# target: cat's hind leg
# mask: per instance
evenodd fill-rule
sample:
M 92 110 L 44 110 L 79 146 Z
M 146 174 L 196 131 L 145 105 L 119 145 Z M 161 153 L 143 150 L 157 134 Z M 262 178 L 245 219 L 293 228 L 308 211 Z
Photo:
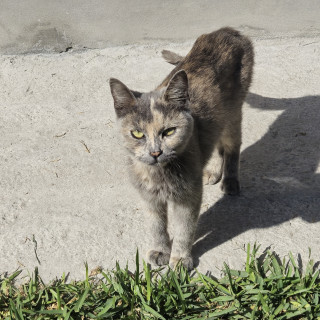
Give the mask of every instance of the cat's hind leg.
M 171 248 L 171 244 L 167 228 L 168 219 L 167 214 L 167 203 L 158 201 L 151 201 L 148 205 L 149 209 L 148 211 L 147 222 L 149 227 L 150 237 L 153 237 L 152 244 L 152 248 L 147 253 L 147 261 L 154 265 L 160 266 L 165 265 L 169 263 Z
M 233 195 L 237 195 L 240 193 L 239 172 L 240 153 L 241 141 L 241 122 L 239 121 L 231 125 L 222 135 L 220 142 L 223 149 L 223 156 L 224 160 L 223 169 L 223 177 L 221 187 L 222 191 L 226 194 Z

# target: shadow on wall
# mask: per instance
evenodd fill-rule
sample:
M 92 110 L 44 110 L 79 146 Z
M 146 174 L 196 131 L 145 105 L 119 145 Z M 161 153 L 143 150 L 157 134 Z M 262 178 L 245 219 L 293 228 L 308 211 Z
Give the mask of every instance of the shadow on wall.
M 194 256 L 197 260 L 206 252 L 215 247 L 250 229 L 257 228 L 265 228 L 280 224 L 296 217 L 300 217 L 311 224 L 320 221 L 320 174 L 316 172 L 320 158 L 320 96 L 307 96 L 298 98 L 286 99 L 267 98 L 256 94 L 249 93 L 246 100 L 251 107 L 266 110 L 285 110 L 270 127 L 267 133 L 258 141 L 246 149 L 241 154 L 241 173 L 240 180 L 242 188 L 240 197 L 231 197 L 226 195 L 200 216 L 196 239 L 198 239 L 193 248 Z

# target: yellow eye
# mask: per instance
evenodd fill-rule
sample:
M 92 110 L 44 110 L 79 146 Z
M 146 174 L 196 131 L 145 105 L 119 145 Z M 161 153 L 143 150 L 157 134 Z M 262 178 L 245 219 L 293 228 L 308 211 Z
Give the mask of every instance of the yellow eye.
M 163 133 L 164 136 L 168 136 L 172 135 L 175 131 L 177 129 L 173 128 L 168 128 L 170 129 L 165 130 Z
M 144 134 L 141 132 L 137 130 L 132 130 L 134 131 L 131 131 L 132 136 L 135 138 L 140 139 L 144 137 Z

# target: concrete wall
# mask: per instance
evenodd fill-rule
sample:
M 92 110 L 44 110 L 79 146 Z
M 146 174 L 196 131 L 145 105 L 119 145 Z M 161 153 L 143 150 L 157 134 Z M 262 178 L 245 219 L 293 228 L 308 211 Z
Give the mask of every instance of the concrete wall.
M 101 48 L 109 46 L 160 40 L 179 41 L 194 39 L 200 34 L 227 25 L 235 27 L 254 37 L 266 37 L 320 35 L 320 0 L 314 0 L 305 1 L 299 0 L 284 1 L 270 0 L 247 0 L 243 1 L 229 0 L 199 0 L 135 0 L 53 0 L 0 0 L 0 53 L 10 54 L 36 52 L 57 52 L 66 51 L 70 46 L 74 49 L 91 48 Z

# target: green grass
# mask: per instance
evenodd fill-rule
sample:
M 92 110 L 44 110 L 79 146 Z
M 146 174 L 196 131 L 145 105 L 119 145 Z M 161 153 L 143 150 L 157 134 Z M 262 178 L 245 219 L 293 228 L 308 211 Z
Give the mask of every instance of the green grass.
M 260 255 L 255 244 L 252 249 L 248 244 L 244 271 L 232 270 L 224 263 L 224 277 L 218 279 L 196 272 L 191 276 L 184 268 L 179 267 L 175 270 L 151 269 L 143 261 L 143 270 L 139 271 L 139 257 L 137 252 L 136 263 L 136 270 L 133 274 L 127 267 L 123 269 L 117 264 L 113 271 L 96 270 L 94 275 L 89 275 L 88 266 L 85 266 L 86 280 L 67 283 L 64 276 L 48 285 L 43 283 L 36 269 L 29 281 L 20 287 L 14 286 L 14 281 L 21 271 L 16 272 L 10 276 L 0 276 L 0 319 L 159 319 L 299 319 L 320 319 L 320 306 L 319 302 L 320 288 L 319 270 L 315 270 L 315 265 L 311 259 L 302 274 L 291 253 L 281 261 L 273 254 L 267 251 Z

